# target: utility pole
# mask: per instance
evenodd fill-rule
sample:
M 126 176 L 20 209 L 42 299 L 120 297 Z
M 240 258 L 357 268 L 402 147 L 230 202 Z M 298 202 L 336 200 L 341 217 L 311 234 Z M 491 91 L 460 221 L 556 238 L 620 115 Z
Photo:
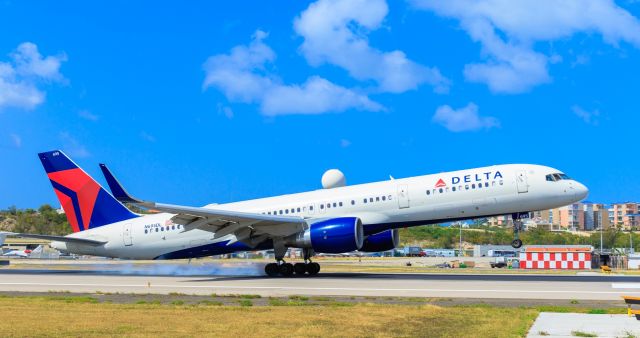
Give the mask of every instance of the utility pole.
M 462 222 L 459 222 L 460 226 L 459 231 L 459 256 L 462 257 Z

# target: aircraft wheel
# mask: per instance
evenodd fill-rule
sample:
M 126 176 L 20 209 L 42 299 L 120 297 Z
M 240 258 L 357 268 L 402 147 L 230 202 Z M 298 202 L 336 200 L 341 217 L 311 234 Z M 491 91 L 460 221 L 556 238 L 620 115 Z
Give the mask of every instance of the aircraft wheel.
M 273 277 L 278 276 L 280 272 L 279 269 L 278 265 L 275 263 L 268 263 L 265 267 L 265 272 L 269 277 Z
M 293 265 L 293 268 L 296 275 L 304 275 L 307 271 L 307 265 L 303 263 L 297 263 Z
M 284 263 L 279 266 L 280 274 L 285 277 L 289 277 L 293 275 L 294 271 L 294 268 L 292 264 L 290 263 Z
M 318 274 L 320 270 L 320 266 L 318 263 L 312 262 L 313 263 L 309 263 L 307 267 L 307 272 L 308 270 L 309 275 L 316 275 Z
M 517 248 L 515 249 L 522 247 L 523 243 L 522 240 L 518 239 L 514 239 L 511 244 L 513 248 Z

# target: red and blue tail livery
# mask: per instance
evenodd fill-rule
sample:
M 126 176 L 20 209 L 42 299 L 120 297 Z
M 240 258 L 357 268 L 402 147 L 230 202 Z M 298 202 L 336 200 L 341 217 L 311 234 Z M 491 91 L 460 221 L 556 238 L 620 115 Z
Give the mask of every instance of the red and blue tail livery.
M 69 222 L 74 232 L 78 232 L 138 217 L 118 201 L 60 150 L 39 153 L 39 157 L 57 196 L 67 216 Z

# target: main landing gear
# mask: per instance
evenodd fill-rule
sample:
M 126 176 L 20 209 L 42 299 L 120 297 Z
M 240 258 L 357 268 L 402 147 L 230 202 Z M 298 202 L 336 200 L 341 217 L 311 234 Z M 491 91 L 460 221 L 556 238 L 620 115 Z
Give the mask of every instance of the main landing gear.
M 294 264 L 287 263 L 283 260 L 286 249 L 276 246 L 274 251 L 276 254 L 276 263 L 270 263 L 265 266 L 265 273 L 270 277 L 282 276 L 285 277 L 291 277 L 295 274 L 297 276 L 303 276 L 306 274 L 313 276 L 318 274 L 320 270 L 320 264 L 311 261 L 311 256 L 313 256 L 313 249 L 303 249 L 304 263 L 299 262 Z
M 296 263 L 295 264 L 287 263 L 282 260 L 275 263 L 270 263 L 265 266 L 265 273 L 270 277 L 282 276 L 283 277 L 291 277 L 295 274 L 297 276 L 303 276 L 306 274 L 313 276 L 318 274 L 320 270 L 320 265 L 314 262 Z
M 528 217 L 530 213 L 514 213 L 512 215 L 514 234 L 514 239 L 511 244 L 513 248 L 517 249 L 522 247 L 523 243 L 521 239 L 519 239 L 519 232 L 523 230 L 523 225 L 522 218 Z

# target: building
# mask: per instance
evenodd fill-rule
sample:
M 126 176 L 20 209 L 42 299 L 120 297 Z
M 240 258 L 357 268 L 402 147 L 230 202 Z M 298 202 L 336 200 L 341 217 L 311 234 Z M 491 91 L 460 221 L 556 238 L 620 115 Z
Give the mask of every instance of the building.
M 638 217 L 633 215 L 640 214 L 640 203 L 628 202 L 624 203 L 618 203 L 612 204 L 609 210 L 609 220 L 610 224 L 614 226 L 619 227 L 626 229 L 633 227 L 638 227 L 640 224 L 638 224 Z
M 525 222 L 527 229 L 536 228 L 546 229 L 552 231 L 570 230 L 575 231 L 593 231 L 601 229 L 608 229 L 612 223 L 611 219 L 613 211 L 604 204 L 588 202 L 581 202 L 554 209 L 537 211 L 531 213 L 531 219 Z M 493 226 L 510 226 L 513 224 L 509 215 L 487 218 L 487 224 Z M 622 216 L 622 222 L 635 222 L 636 226 L 640 226 L 640 216 Z M 625 208 L 623 212 L 633 211 L 633 208 Z M 638 206 L 637 202 L 632 204 Z M 640 214 L 640 212 L 635 213 Z

